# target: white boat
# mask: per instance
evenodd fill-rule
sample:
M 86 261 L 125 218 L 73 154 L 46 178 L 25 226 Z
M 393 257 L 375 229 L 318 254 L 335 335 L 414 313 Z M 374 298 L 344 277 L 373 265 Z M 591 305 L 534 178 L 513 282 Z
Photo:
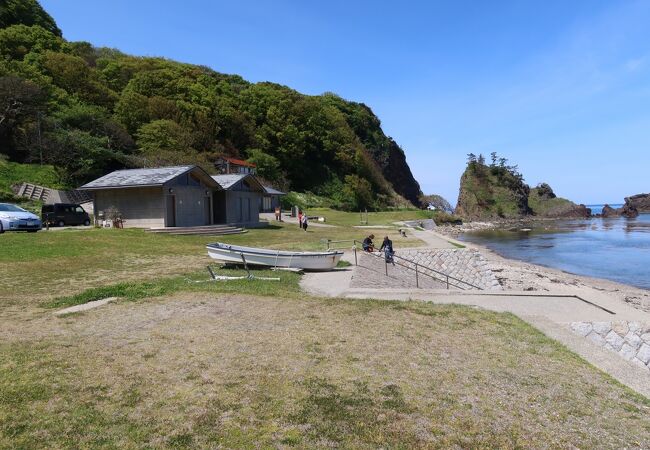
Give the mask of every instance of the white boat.
M 324 271 L 331 270 L 337 265 L 343 254 L 343 251 L 304 252 L 264 249 L 226 244 L 217 242 L 206 246 L 210 257 L 222 263 L 229 264 L 244 264 L 280 268 L 291 268 L 315 271 Z

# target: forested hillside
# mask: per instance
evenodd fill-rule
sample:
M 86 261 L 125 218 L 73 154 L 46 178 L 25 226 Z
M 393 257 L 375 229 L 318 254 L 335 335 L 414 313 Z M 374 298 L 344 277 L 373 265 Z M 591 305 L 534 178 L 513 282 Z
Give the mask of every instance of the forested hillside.
M 96 48 L 89 43 L 66 41 L 52 18 L 33 0 L 5 0 L 0 8 L 0 152 L 14 162 L 35 162 L 54 165 L 70 185 L 77 185 L 117 168 L 192 163 L 211 168 L 211 162 L 219 155 L 235 156 L 258 163 L 260 175 L 280 188 L 311 192 L 333 198 L 336 204 L 349 209 L 398 205 L 405 198 L 416 205 L 421 191 L 407 164 L 403 150 L 382 131 L 380 121 L 365 104 L 346 101 L 331 92 L 316 97 L 303 95 L 287 87 L 271 83 L 250 83 L 236 75 L 226 75 L 208 68 L 163 59 L 131 56 L 114 49 Z

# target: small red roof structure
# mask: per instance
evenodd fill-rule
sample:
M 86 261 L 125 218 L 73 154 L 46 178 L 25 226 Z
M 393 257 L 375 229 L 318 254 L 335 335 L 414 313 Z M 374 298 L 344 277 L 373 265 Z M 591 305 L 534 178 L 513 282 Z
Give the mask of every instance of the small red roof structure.
M 215 166 L 219 173 L 224 174 L 228 174 L 247 173 L 256 174 L 256 164 L 252 163 L 242 160 L 225 156 L 221 156 L 215 161 Z
M 252 167 L 256 167 L 256 164 L 252 163 L 242 160 L 234 158 L 228 157 L 222 157 L 220 158 L 232 164 L 243 166 Z

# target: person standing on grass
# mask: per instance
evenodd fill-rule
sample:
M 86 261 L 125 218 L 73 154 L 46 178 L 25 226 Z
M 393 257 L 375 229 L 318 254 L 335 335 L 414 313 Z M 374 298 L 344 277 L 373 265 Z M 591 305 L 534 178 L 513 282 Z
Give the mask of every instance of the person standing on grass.
M 308 218 L 306 214 L 303 214 L 302 219 L 302 228 L 303 228 L 305 232 L 307 232 L 308 224 Z
M 391 240 L 390 240 L 388 236 L 385 236 L 385 237 L 380 248 L 380 251 L 384 251 L 385 258 L 386 262 L 391 263 L 394 265 L 393 254 L 394 256 L 393 244 Z
M 303 228 L 303 224 L 302 217 L 303 219 L 303 214 L 302 210 L 299 209 L 298 212 L 298 223 L 300 228 L 302 229 Z

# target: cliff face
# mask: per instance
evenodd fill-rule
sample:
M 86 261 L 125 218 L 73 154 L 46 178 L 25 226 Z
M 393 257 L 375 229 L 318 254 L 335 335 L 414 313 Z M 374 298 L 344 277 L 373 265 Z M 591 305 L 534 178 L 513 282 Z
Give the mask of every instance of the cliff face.
M 416 181 L 406 160 L 405 152 L 395 142 L 391 140 L 387 164 L 383 169 L 383 174 L 387 181 L 391 183 L 395 191 L 415 205 L 419 207 L 421 191 L 419 183 Z
M 550 186 L 544 183 L 533 189 L 523 182 L 523 177 L 517 172 L 516 167 L 509 167 L 504 164 L 488 166 L 480 160 L 471 161 L 461 178 L 458 202 L 455 213 L 464 218 L 472 220 L 485 220 L 501 218 L 520 218 L 530 216 L 534 216 L 550 218 L 585 218 L 591 216 L 591 210 L 584 205 L 579 205 L 568 200 L 556 196 Z
M 639 213 L 650 213 L 650 194 L 638 194 L 625 198 L 625 204 L 635 208 Z

